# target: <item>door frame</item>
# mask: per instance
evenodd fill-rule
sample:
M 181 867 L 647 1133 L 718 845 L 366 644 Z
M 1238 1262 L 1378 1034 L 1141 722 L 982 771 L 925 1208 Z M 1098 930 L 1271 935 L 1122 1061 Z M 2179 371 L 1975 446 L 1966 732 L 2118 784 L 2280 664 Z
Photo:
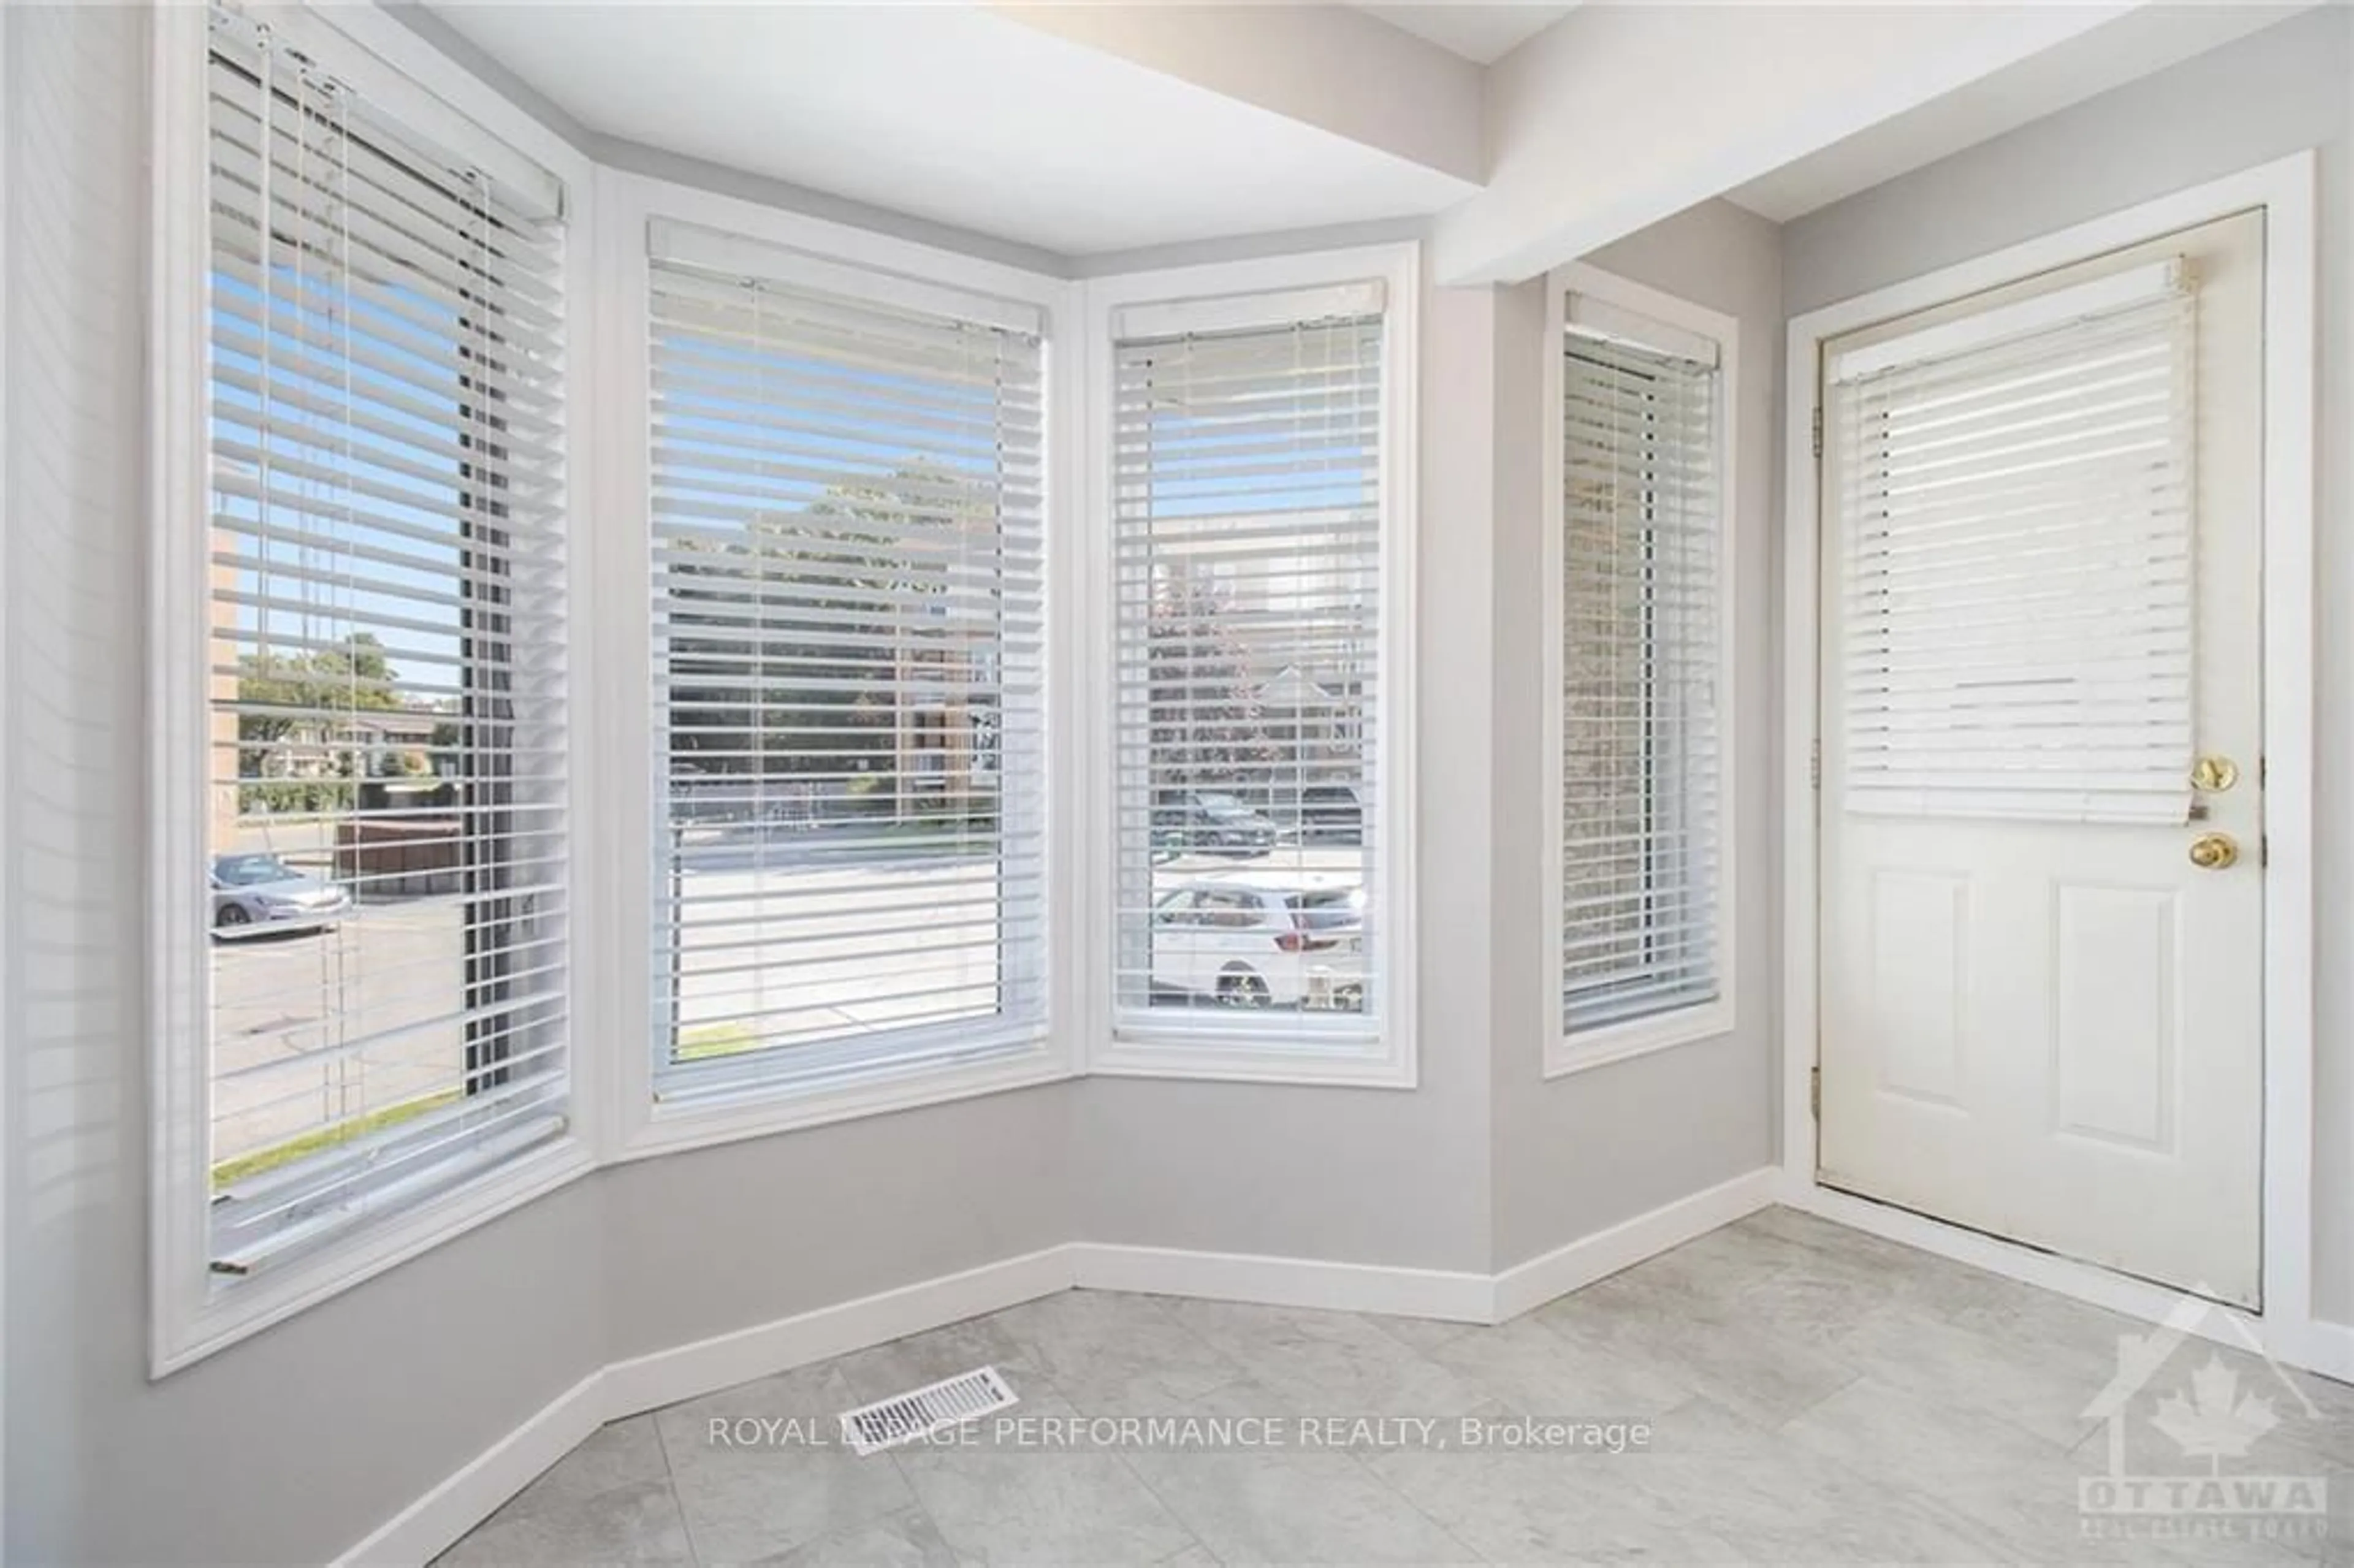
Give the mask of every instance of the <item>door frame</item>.
M 1789 321 L 1787 365 L 1783 666 L 1784 981 L 1779 1195 L 1783 1202 L 2149 1321 L 2163 1320 L 2179 1300 L 2174 1291 L 2120 1273 L 1819 1185 L 1812 1086 L 1819 1043 L 1819 810 L 1820 520 L 1817 443 L 1822 344 L 1847 333 L 2254 207 L 2264 208 L 2263 725 L 2267 847 L 2264 910 L 2261 1260 L 2262 1313 L 2219 1308 L 2201 1319 L 2216 1333 L 2253 1332 L 2278 1361 L 2354 1379 L 2354 1330 L 2315 1321 L 2312 1311 L 2313 1188 L 2315 626 L 2316 154 L 2308 150 L 1814 310 Z

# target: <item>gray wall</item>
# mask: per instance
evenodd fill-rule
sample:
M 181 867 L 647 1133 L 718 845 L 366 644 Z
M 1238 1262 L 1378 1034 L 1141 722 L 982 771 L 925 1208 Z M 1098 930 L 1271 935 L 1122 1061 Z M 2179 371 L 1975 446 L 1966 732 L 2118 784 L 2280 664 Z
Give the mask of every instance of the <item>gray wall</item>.
M 12 722 L 0 768 L 7 927 L 5 1557 L 12 1562 L 313 1562 L 349 1545 L 598 1365 L 1075 1238 L 1482 1271 L 1517 1262 L 1770 1159 L 1776 1007 L 1775 609 L 1767 522 L 1779 490 L 1775 402 L 1783 315 L 2294 148 L 2328 143 L 2327 418 L 2344 433 L 2349 415 L 2347 14 L 2310 16 L 1816 215 L 1785 232 L 1713 203 L 1611 247 L 1597 264 L 1739 316 L 1744 328 L 1741 551 L 1734 576 L 1749 633 L 1737 699 L 1742 807 L 1740 1020 L 1728 1037 L 1540 1085 L 1545 958 L 1536 942 L 1538 533 L 1542 293 L 1536 289 L 1429 291 L 1425 301 L 1416 686 L 1421 711 L 1422 1086 L 1416 1093 L 1091 1079 L 640 1162 L 599 1173 L 158 1383 L 145 1378 L 146 1136 L 140 929 L 143 842 L 145 17 L 136 7 L 5 9 L 8 313 L 5 618 Z M 2324 1288 L 2335 1316 L 2354 1320 L 2354 725 L 2336 702 L 2323 726 Z M 2326 442 L 2323 595 L 2334 606 L 2354 590 L 2347 441 Z M 2327 689 L 2348 690 L 2354 627 L 2324 619 Z
M 2335 5 L 2313 11 L 1848 199 L 1788 225 L 1785 236 L 1785 303 L 1792 315 L 2309 147 L 2320 148 L 2322 218 L 2318 630 L 2317 929 L 2316 1310 L 2329 1320 L 2354 1324 L 2354 249 L 2349 243 L 2354 212 L 2354 124 L 2349 124 L 2349 83 L 2354 83 L 2354 11 Z
M 1541 547 L 1541 443 L 1551 436 L 1542 403 L 1544 296 L 1539 282 L 1504 291 L 1499 306 L 1496 550 L 1492 664 L 1497 675 L 1492 783 L 1497 853 L 1493 1131 L 1494 1255 L 1507 1267 L 1646 1211 L 1768 1164 L 1774 1157 L 1779 953 L 1772 847 L 1776 837 L 1779 733 L 1771 662 L 1773 532 L 1779 477 L 1782 313 L 1778 228 L 1721 200 L 1704 204 L 1617 242 L 1586 259 L 1606 271 L 1737 318 L 1740 361 L 1735 397 L 1734 556 L 1730 578 L 1739 640 L 1730 774 L 1735 794 L 1736 1014 L 1733 1031 L 1717 1038 L 1541 1082 L 1544 1040 L 1559 1024 L 1549 994 L 1553 969 L 1534 915 L 1545 897 L 1543 869 L 1527 847 L 1543 842 L 1542 776 L 1542 617 L 1549 586 L 1535 568 Z
M 160 1384 L 147 1382 L 146 1132 L 140 928 L 145 903 L 142 637 L 147 506 L 142 485 L 147 23 L 141 9 L 10 7 L 5 11 L 9 442 L 5 535 L 12 721 L 0 783 L 8 880 L 6 1175 L 6 1542 L 10 1562 L 293 1561 L 340 1550 L 574 1382 L 602 1349 L 599 1235 L 592 1192 L 571 1191 L 478 1232 Z
M 1086 1240 L 1483 1271 L 1507 1267 L 1772 1160 L 1779 963 L 1776 874 L 1779 722 L 1774 708 L 1774 521 L 1779 487 L 1782 286 L 1777 228 L 1719 201 L 1657 225 L 1591 258 L 1609 270 L 1739 318 L 1743 350 L 1734 584 L 1744 638 L 1737 690 L 1739 1017 L 1724 1037 L 1543 1083 L 1547 967 L 1542 937 L 1541 691 L 1542 579 L 1543 287 L 1425 291 L 1422 352 L 1417 637 L 1421 1086 L 1418 1093 L 1098 1079 L 1083 1082 L 1074 1134 Z
M 0 1559 L 19 1563 L 318 1563 L 350 1546 L 606 1361 L 656 1350 L 1068 1240 L 1067 1089 L 1049 1086 L 617 1168 L 537 1202 L 158 1383 L 147 1379 L 146 1039 L 143 1028 L 146 496 L 143 319 L 146 301 L 147 15 L 139 6 L 5 7 L 7 446 L 5 540 L 10 727 L 0 766 L 8 922 L 5 1157 L 6 1514 Z
M 1779 725 L 1773 708 L 1772 530 L 1779 478 L 1782 292 L 1776 226 L 1718 201 L 1653 227 L 1592 258 L 1610 270 L 1740 318 L 1743 342 L 1734 585 L 1744 638 L 1739 677 L 1738 1021 L 1724 1037 L 1543 1083 L 1547 959 L 1542 949 L 1542 838 L 1541 542 L 1543 287 L 1425 290 L 1422 348 L 1417 636 L 1421 1088 L 1416 1092 L 1094 1078 L 1081 1083 L 1073 1135 L 1085 1240 L 1492 1272 L 1772 1161 L 1779 959 L 1775 866 Z
M 1490 735 L 1486 630 L 1492 575 L 1490 493 L 1494 313 L 1490 291 L 1426 289 L 1422 302 L 1417 570 L 1418 611 L 1412 673 L 1418 711 L 1417 781 L 1420 1087 L 1416 1091 L 1092 1078 L 1079 1084 L 1075 1171 L 1082 1176 L 1080 1234 L 1089 1241 L 1483 1271 L 1489 1266 L 1488 1106 L 1491 835 L 1486 806 Z
M 632 1163 L 601 1172 L 608 1359 L 623 1360 L 1059 1245 L 1074 1235 L 1069 1135 L 1072 1085 L 1055 1085 L 811 1128 Z
M 1456 395 L 1484 378 L 1490 320 L 1480 295 L 1431 303 L 1424 662 L 1441 676 L 1426 688 L 1425 827 L 1436 863 L 1424 885 L 1432 968 L 1460 978 L 1426 987 L 1426 1091 L 1254 1091 L 1227 1086 L 1099 1083 L 1023 1091 L 620 1166 L 525 1208 L 159 1383 L 146 1378 L 145 1041 L 142 1027 L 144 820 L 145 414 L 146 19 L 140 8 L 10 6 L 5 13 L 9 402 L 5 620 L 13 722 L 0 779 L 11 908 L 6 1007 L 6 1560 L 24 1563 L 317 1562 L 350 1545 L 599 1365 L 1084 1236 L 1442 1266 L 1486 1266 L 1485 1030 L 1464 1026 L 1481 1004 L 1488 835 L 1480 812 L 1457 809 L 1481 772 L 1486 702 L 1452 702 L 1449 673 L 1484 681 L 1474 649 L 1488 595 L 1485 552 L 1449 546 L 1485 529 L 1482 412 Z M 1106 1175 L 1075 1187 L 1082 1159 Z

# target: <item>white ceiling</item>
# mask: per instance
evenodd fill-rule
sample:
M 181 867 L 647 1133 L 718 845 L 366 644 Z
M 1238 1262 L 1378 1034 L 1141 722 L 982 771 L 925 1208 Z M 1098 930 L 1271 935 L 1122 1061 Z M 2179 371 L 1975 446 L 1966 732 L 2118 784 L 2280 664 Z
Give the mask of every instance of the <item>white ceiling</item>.
M 1076 256 L 1216 237 L 1433 213 L 1472 193 L 1468 182 L 970 5 L 521 4 L 429 0 L 441 20 L 593 131 L 975 231 Z
M 1577 0 L 1567 3 L 1420 5 L 1361 4 L 1356 7 L 1478 64 L 1490 64 L 1576 8 Z

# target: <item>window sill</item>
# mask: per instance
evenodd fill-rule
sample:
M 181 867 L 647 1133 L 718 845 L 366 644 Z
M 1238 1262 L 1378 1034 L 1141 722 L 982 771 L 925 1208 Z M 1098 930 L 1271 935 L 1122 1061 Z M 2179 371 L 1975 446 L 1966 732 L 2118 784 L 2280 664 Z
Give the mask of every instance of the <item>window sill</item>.
M 1189 1079 L 1330 1086 L 1363 1086 L 1412 1089 L 1419 1083 L 1416 1058 L 1409 1044 L 1395 1033 L 1342 1034 L 1279 1042 L 1234 1030 L 1172 1024 L 1117 1027 L 1109 1040 L 1091 1054 L 1087 1071 L 1099 1075 Z
M 1547 1080 L 1725 1035 L 1734 1029 L 1734 1020 L 1731 1001 L 1722 998 L 1657 1016 L 1631 1021 L 1588 1033 L 1548 1042 L 1542 1075 Z
M 595 1168 L 595 1160 L 577 1131 L 553 1140 L 465 1186 L 353 1235 L 348 1242 L 221 1287 L 179 1323 L 158 1319 L 151 1354 L 151 1378 L 159 1379 L 227 1348 L 560 1188 Z
M 1043 1033 L 1023 1045 L 977 1060 L 879 1065 L 848 1080 L 837 1078 L 816 1084 L 751 1080 L 726 1089 L 653 1102 L 642 1121 L 624 1137 L 613 1159 L 627 1161 L 1066 1080 L 1074 1075 L 1066 1054 Z

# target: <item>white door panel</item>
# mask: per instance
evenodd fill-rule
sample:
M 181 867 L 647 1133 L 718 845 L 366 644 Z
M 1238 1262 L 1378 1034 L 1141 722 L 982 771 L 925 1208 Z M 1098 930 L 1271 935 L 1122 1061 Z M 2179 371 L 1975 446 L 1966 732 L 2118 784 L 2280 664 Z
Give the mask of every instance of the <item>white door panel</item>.
M 2020 501 L 2028 524 L 1984 523 L 1986 502 L 1903 511 L 1854 476 L 1850 457 L 1888 436 L 1867 419 L 1944 418 L 1951 471 L 2030 474 L 2041 436 L 1938 411 L 1936 389 L 1867 407 L 1827 397 L 1822 615 L 1820 1179 L 1828 1184 L 2232 1302 L 2258 1303 L 2262 1125 L 2261 352 L 2263 216 L 2253 212 L 1828 344 L 1825 361 L 2172 257 L 2187 260 L 2196 281 L 2191 344 L 2188 553 L 2165 548 L 2162 508 L 2110 503 L 2106 462 L 2123 485 L 2153 482 L 2122 434 L 2110 450 L 2089 438 L 2138 425 L 2138 397 L 2110 406 L 2088 387 L 2122 385 L 2096 362 L 2053 401 L 2049 450 L 2083 455 L 2089 501 L 2078 506 Z M 1861 553 L 1913 551 L 1920 539 L 1931 567 L 1858 589 Z M 2241 769 L 2232 789 L 2192 793 L 2187 777 L 2192 755 L 2224 756 Z M 2192 841 L 2212 832 L 2237 841 L 2238 864 L 2201 870 L 2188 858 Z M 1917 681 L 1893 668 L 1905 659 L 1932 667 Z M 1857 520 L 1895 515 L 1880 535 Z

